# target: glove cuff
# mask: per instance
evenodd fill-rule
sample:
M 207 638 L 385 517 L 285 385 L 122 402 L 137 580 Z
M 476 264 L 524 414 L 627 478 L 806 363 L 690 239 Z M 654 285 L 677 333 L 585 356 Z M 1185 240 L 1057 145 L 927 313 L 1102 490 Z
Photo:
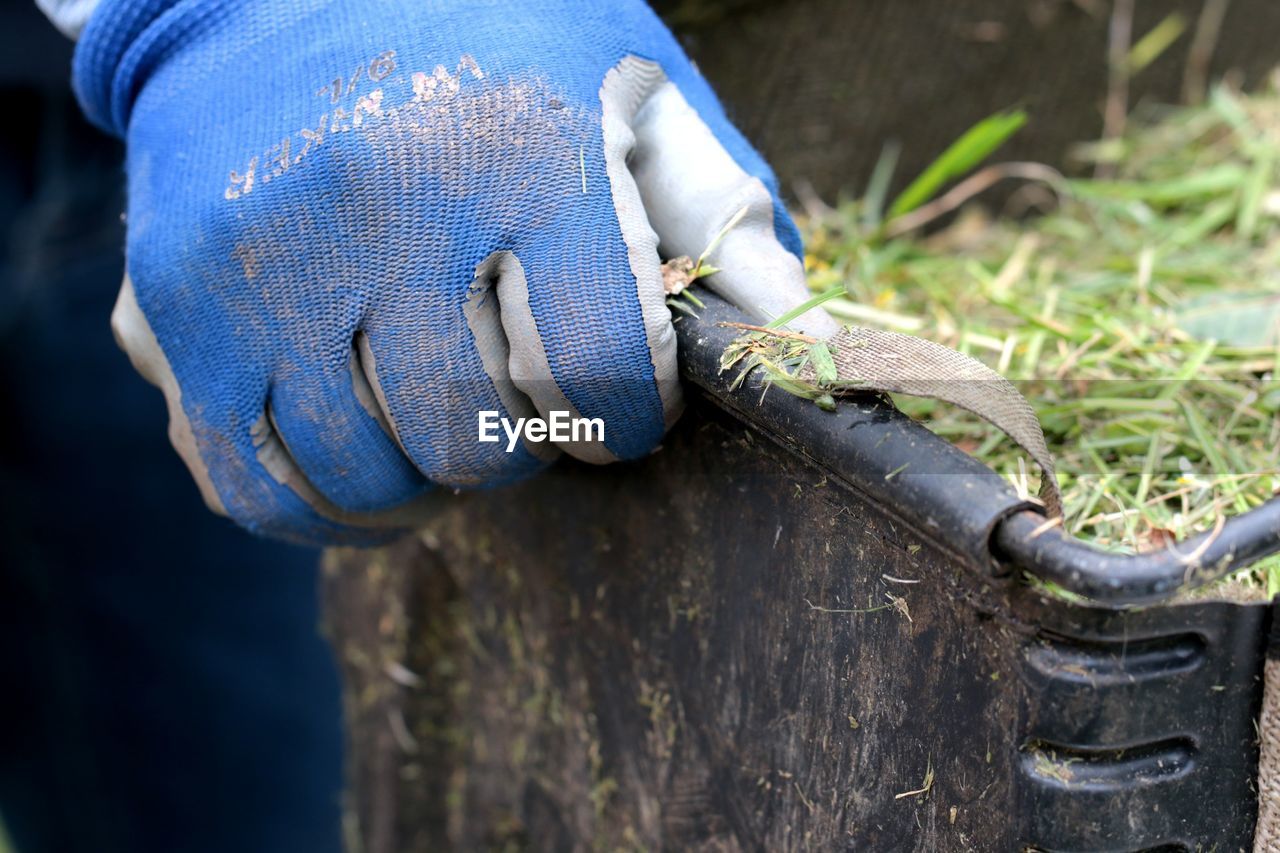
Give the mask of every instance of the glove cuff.
M 164 50 L 156 51 L 160 43 L 173 44 L 164 34 L 171 34 L 178 17 L 187 18 L 186 8 L 208 5 L 190 0 L 102 0 L 81 33 L 73 58 L 72 83 L 77 98 L 88 119 L 100 128 L 120 138 L 125 134 L 133 101 L 146 76 Z

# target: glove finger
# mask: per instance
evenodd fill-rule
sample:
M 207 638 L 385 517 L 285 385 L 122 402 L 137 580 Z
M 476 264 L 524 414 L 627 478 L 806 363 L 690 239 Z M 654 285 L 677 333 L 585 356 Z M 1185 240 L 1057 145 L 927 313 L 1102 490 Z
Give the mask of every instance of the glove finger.
M 111 315 L 111 326 L 117 345 L 127 354 L 134 369 L 149 382 L 161 390 L 165 398 L 169 421 L 168 431 L 170 442 L 192 475 L 207 507 L 216 514 L 226 516 L 228 512 L 199 453 L 193 430 L 181 403 L 181 390 L 155 335 L 138 304 L 132 281 L 126 274 Z
M 721 270 L 707 278 L 706 285 L 760 321 L 770 321 L 809 298 L 798 233 L 779 198 L 771 171 L 726 118 L 704 82 L 691 71 L 682 83 L 693 90 L 692 104 L 675 82 L 666 81 L 654 88 L 635 118 L 636 149 L 630 164 L 649 219 L 660 238 L 660 251 L 664 257 L 699 257 L 739 211 L 746 210 L 743 218 L 726 233 L 708 262 Z M 825 312 L 815 308 L 788 324 L 792 327 L 819 336 L 831 335 L 838 327 Z M 630 64 L 651 65 L 631 58 L 618 67 L 623 70 Z
M 320 352 L 301 354 L 312 367 L 305 371 L 299 369 L 275 383 L 270 390 L 270 408 L 277 433 L 308 482 L 332 504 L 349 512 L 373 512 L 393 508 L 413 499 L 428 487 L 427 481 L 398 447 L 362 368 L 354 343 L 342 364 L 340 355 Z
M 248 529 L 305 544 L 344 542 L 361 546 L 382 543 L 418 522 L 427 510 L 426 497 L 383 513 L 354 513 L 342 511 L 314 489 L 273 430 L 270 413 L 260 408 L 257 422 L 242 436 L 212 434 L 194 428 L 183 405 L 181 387 L 137 300 L 131 280 L 126 276 L 110 321 L 117 341 L 141 375 L 162 390 L 169 411 L 169 438 L 195 480 L 208 507 L 219 514 L 230 516 Z M 200 449 L 210 445 L 219 453 L 215 476 Z
M 383 544 L 417 527 L 426 520 L 444 495 L 436 490 L 424 489 L 411 499 L 390 508 L 374 511 L 351 511 L 334 504 L 311 483 L 281 438 L 272 407 L 268 406 L 250 430 L 254 465 L 244 467 L 242 458 L 237 460 L 242 471 L 253 470 L 252 478 L 241 477 L 231 487 L 241 511 L 232 515 L 248 529 L 287 540 L 317 545 L 344 544 L 361 546 Z
M 554 412 L 603 421 L 604 434 L 558 442 L 561 450 L 593 464 L 640 457 L 652 451 L 681 410 L 675 337 L 665 299 L 656 240 L 626 161 L 636 142 L 630 126 L 648 83 L 610 72 L 601 91 L 602 111 L 599 135 L 583 141 L 573 168 L 547 175 L 547 184 L 565 183 L 553 221 L 535 234 L 527 235 L 504 264 L 498 284 L 502 323 L 511 344 L 511 375 L 545 419 Z
M 478 265 L 461 301 L 453 281 L 424 281 L 420 285 L 404 284 L 366 322 L 359 349 L 365 373 L 395 438 L 417 468 L 433 482 L 454 487 L 497 485 L 518 480 L 543 468 L 558 455 L 552 446 L 509 436 L 498 423 L 514 424 L 537 414 L 530 402 L 515 388 L 508 371 L 508 345 L 499 317 L 499 302 L 493 291 L 502 255 L 495 254 Z M 491 426 L 487 434 L 492 440 L 480 440 L 482 414 Z

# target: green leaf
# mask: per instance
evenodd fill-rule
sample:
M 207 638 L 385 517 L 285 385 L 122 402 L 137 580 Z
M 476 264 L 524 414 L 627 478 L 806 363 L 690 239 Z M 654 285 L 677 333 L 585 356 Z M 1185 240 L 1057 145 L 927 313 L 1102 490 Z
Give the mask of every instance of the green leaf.
M 970 171 L 997 149 L 1026 123 L 1027 115 L 1021 109 L 997 113 L 977 123 L 952 144 L 894 200 L 889 213 L 891 219 L 908 213 L 930 200 L 946 183 Z
M 838 378 L 838 373 L 829 349 L 824 342 L 819 341 L 811 346 L 809 350 L 809 357 L 814 368 L 817 380 L 821 383 L 828 383 L 835 382 Z
M 1240 347 L 1268 347 L 1280 345 L 1280 293 L 1272 292 L 1217 293 L 1185 302 L 1176 312 L 1177 325 L 1186 333 L 1200 340 L 1215 340 L 1223 344 Z

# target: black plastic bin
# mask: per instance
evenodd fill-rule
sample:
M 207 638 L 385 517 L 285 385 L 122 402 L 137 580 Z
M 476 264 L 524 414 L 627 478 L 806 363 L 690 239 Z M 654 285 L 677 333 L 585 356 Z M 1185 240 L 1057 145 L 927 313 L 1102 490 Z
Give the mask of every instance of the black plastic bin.
M 736 331 L 716 324 L 737 315 L 706 295 L 707 309 L 677 322 L 690 407 L 659 453 L 626 468 L 561 463 L 542 478 L 514 488 L 450 498 L 424 534 L 382 553 L 333 552 L 328 559 L 329 610 L 346 670 L 352 744 L 351 833 L 364 850 L 537 849 L 1226 851 L 1252 849 L 1258 813 L 1259 729 L 1272 606 L 1186 596 L 1186 590 L 1280 548 L 1280 500 L 1228 522 L 1209 544 L 1138 557 L 1108 555 L 1064 538 L 995 473 L 874 397 L 843 402 L 835 413 L 750 381 L 734 392 L 717 359 Z M 1046 579 L 1096 602 L 1088 607 L 1044 597 L 1025 577 Z

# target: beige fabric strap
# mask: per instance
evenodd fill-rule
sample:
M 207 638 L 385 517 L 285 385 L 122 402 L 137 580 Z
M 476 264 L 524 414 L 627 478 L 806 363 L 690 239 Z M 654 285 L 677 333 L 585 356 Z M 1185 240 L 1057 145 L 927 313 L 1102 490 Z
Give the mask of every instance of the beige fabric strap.
M 1280 660 L 1268 659 L 1266 663 L 1264 673 L 1263 704 L 1258 726 L 1260 737 L 1260 754 L 1258 778 L 1259 808 L 1255 834 L 1254 853 L 1280 853 Z
M 975 359 L 931 341 L 900 333 L 847 326 L 826 341 L 836 368 L 837 381 L 824 383 L 834 391 L 877 391 L 937 399 L 969 411 L 1001 430 L 1023 449 L 1042 469 L 1040 496 L 1050 516 L 1062 516 L 1062 500 L 1054 466 L 1039 420 L 1029 403 L 1008 380 Z M 799 377 L 813 383 L 818 377 L 811 358 Z

